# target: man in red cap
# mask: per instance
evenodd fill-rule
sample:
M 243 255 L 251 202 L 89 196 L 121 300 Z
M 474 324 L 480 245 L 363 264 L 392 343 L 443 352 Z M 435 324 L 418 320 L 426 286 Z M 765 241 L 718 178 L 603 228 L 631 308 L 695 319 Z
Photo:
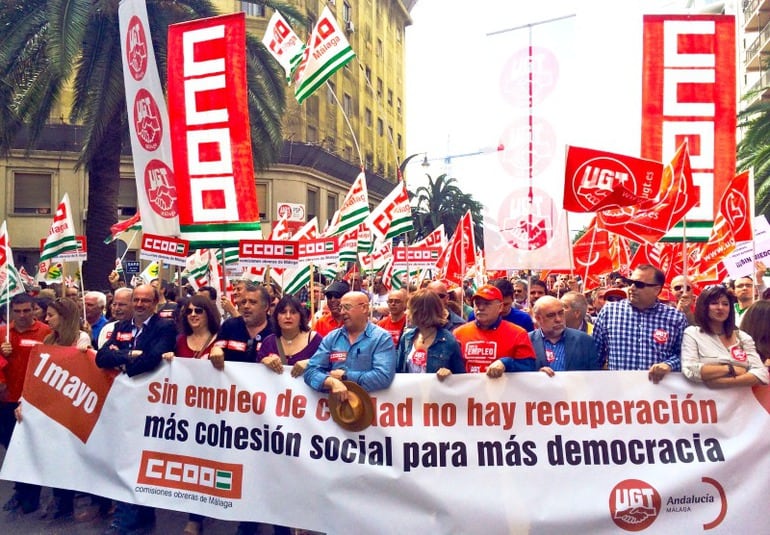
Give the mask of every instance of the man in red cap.
M 494 378 L 500 377 L 504 372 L 535 371 L 535 352 L 526 330 L 501 318 L 503 296 L 500 290 L 492 285 L 485 285 L 477 289 L 472 299 L 474 308 L 475 320 L 459 327 L 452 332 L 459 343 L 468 373 L 486 372 L 489 377 Z

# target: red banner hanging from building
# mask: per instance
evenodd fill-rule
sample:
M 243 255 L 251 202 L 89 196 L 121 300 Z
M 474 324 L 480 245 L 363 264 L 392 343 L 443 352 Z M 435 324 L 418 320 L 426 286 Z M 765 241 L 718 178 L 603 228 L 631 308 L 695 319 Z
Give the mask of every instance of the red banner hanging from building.
M 691 221 L 713 221 L 719 200 L 728 183 L 735 175 L 736 131 L 736 68 L 735 17 L 726 15 L 652 15 L 644 17 L 644 33 L 642 143 L 641 157 L 663 161 L 668 161 L 684 140 L 688 139 L 693 180 L 700 191 L 700 203 L 686 215 L 688 238 L 708 239 L 711 225 L 690 225 Z M 696 229 L 700 229 L 701 235 L 695 236 Z
M 245 17 L 242 13 L 191 21 L 170 26 L 168 40 L 168 89 L 174 163 L 179 194 L 181 236 L 190 241 L 193 247 L 236 245 L 239 240 L 261 238 L 257 198 L 252 159 L 247 97 L 245 45 Z

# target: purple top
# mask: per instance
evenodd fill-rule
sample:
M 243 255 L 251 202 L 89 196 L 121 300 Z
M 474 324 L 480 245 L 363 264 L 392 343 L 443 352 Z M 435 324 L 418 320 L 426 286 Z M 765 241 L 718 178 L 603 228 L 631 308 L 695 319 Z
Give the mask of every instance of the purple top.
M 293 365 L 298 362 L 312 357 L 320 345 L 322 338 L 318 333 L 312 332 L 312 337 L 309 341 L 307 346 L 296 354 L 291 355 L 287 354 L 286 359 L 288 365 Z M 273 334 L 271 334 L 263 340 L 257 355 L 257 362 L 261 362 L 262 359 L 271 354 L 280 355 L 278 348 L 278 338 Z M 307 333 L 307 337 L 311 337 L 311 333 Z M 304 334 L 300 334 L 302 337 Z

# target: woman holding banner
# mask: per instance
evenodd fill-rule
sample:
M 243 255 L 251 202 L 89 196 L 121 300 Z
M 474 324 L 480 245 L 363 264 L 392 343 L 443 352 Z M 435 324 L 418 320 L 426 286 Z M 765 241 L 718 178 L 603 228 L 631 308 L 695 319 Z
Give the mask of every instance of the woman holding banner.
M 163 354 L 163 358 L 169 361 L 176 357 L 185 358 L 208 359 L 209 354 L 214 345 L 221 320 L 219 312 L 211 299 L 202 294 L 192 296 L 181 309 L 178 319 L 178 328 L 180 333 L 177 337 L 175 351 Z
M 694 316 L 696 324 L 685 329 L 682 344 L 682 373 L 691 381 L 704 383 L 711 388 L 724 388 L 768 383 L 768 371 L 756 351 L 753 339 L 735 326 L 735 297 L 722 285 L 706 287 L 696 300 Z
M 282 373 L 284 365 L 292 365 L 291 376 L 298 377 L 303 374 L 310 358 L 317 351 L 323 337 L 310 329 L 307 310 L 295 296 L 287 295 L 279 300 L 271 317 L 273 334 L 266 337 L 261 346 L 256 359 L 277 373 Z
M 45 320 L 52 331 L 42 342 L 47 345 L 74 346 L 85 353 L 91 346 L 91 338 L 88 333 L 80 329 L 81 322 L 77 303 L 70 298 L 59 298 L 50 302 L 47 306 Z M 54 520 L 64 520 L 72 517 L 74 510 L 74 500 L 75 492 L 71 490 L 53 488 L 53 500 L 44 513 L 43 518 Z M 17 422 L 22 423 L 22 410 L 20 404 L 15 411 Z
M 400 339 L 397 352 L 397 371 L 403 373 L 434 373 L 441 382 L 453 373 L 464 373 L 465 367 L 459 344 L 450 331 L 445 328 L 447 321 L 447 314 L 441 299 L 435 292 L 422 288 L 412 295 L 408 303 L 408 318 L 414 328 L 406 331 Z
M 162 354 L 163 360 L 172 361 L 175 356 L 181 358 L 208 359 L 209 354 L 214 345 L 221 320 L 221 317 L 211 298 L 204 294 L 197 294 L 186 300 L 185 304 L 181 306 L 181 312 L 178 317 L 178 328 L 180 332 L 176 340 L 175 351 Z M 202 533 L 204 516 L 191 513 L 188 516 L 188 521 L 182 532 L 186 535 L 197 535 Z

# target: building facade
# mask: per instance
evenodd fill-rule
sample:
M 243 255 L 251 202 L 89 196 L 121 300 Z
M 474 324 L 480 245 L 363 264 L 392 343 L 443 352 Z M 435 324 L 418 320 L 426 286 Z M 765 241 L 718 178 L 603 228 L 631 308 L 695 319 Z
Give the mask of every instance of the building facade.
M 306 27 L 293 29 L 305 40 L 324 7 L 328 6 L 345 32 L 357 57 L 332 77 L 327 85 L 298 106 L 290 87 L 287 91 L 287 106 L 283 129 L 285 143 L 280 161 L 267 170 L 257 173 L 256 182 L 263 232 L 267 235 L 276 216 L 278 203 L 303 204 L 306 220 L 317 217 L 321 225 L 332 217 L 363 165 L 366 171 L 370 202 L 375 205 L 393 188 L 405 145 L 404 75 L 405 29 L 411 22 L 409 12 L 417 0 L 291 0 L 307 17 Z M 76 166 L 81 141 L 78 126 L 67 124 L 68 95 L 66 90 L 62 102 L 57 105 L 35 151 L 24 151 L 25 140 L 19 139 L 19 148 L 0 160 L 0 175 L 3 179 L 4 203 L 0 203 L 0 217 L 6 220 L 16 263 L 34 272 L 39 256 L 40 239 L 46 235 L 51 224 L 53 211 L 65 192 L 69 194 L 75 224 L 82 234 L 87 216 L 88 177 L 85 168 Z M 247 30 L 261 40 L 272 11 L 254 3 L 229 0 L 213 0 L 222 12 L 244 11 L 247 15 Z M 117 219 L 125 219 L 136 212 L 136 192 L 129 149 L 124 146 Z M 127 258 L 136 258 L 137 243 L 126 243 L 130 251 Z

